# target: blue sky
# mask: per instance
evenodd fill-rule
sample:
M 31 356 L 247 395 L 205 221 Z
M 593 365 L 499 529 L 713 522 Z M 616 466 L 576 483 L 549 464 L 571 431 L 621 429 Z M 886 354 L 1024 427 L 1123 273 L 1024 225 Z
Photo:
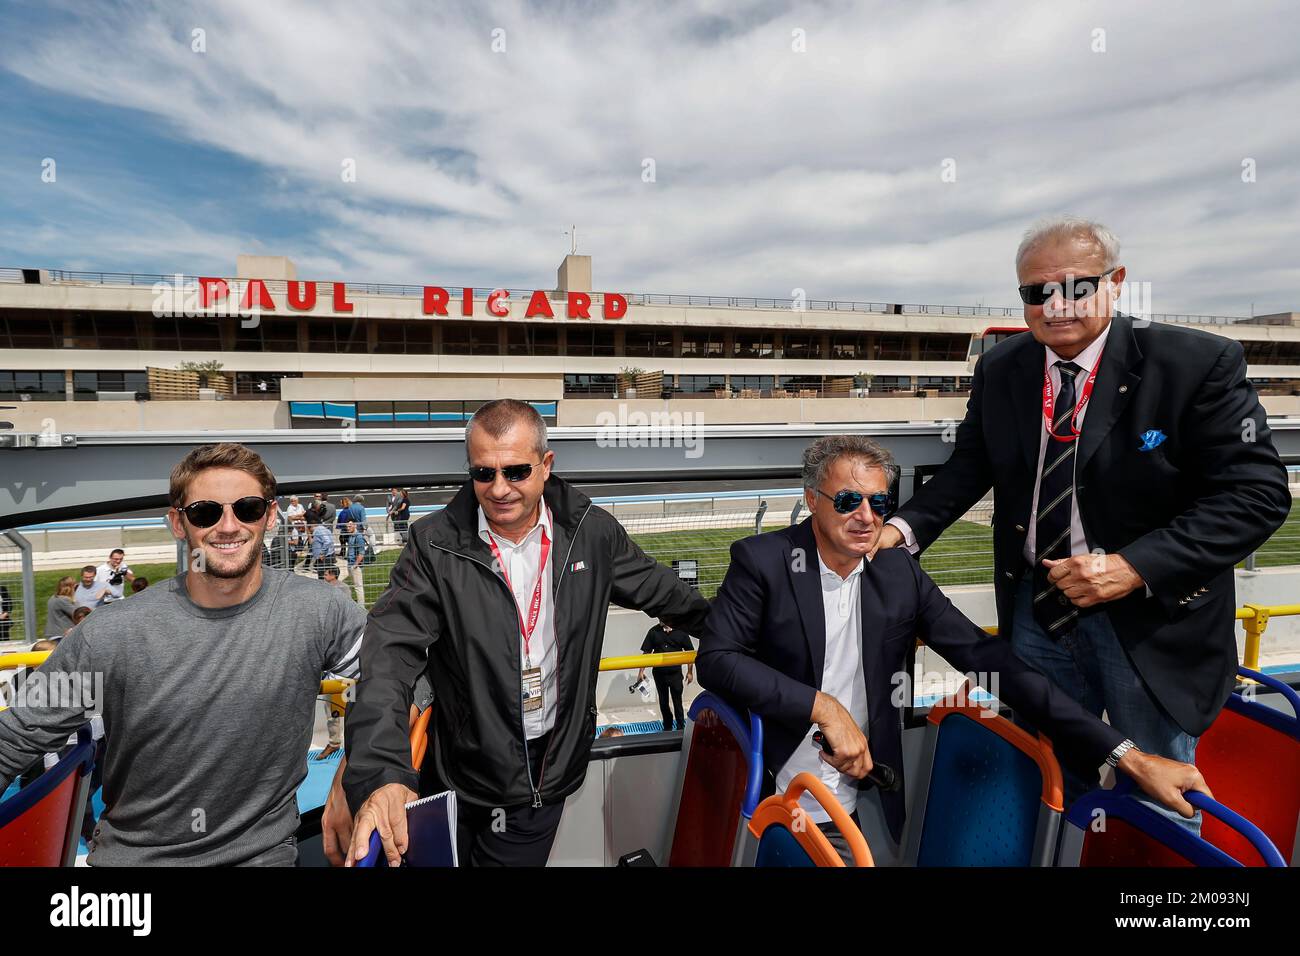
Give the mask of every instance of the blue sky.
M 1300 308 L 1300 67 L 1293 50 L 1300 12 L 1287 4 L 922 2 L 908 3 L 455 3 L 181 2 L 5 4 L 0 18 L 0 265 L 120 271 L 230 274 L 238 252 L 289 255 L 305 278 L 547 288 L 577 222 L 580 251 L 593 256 L 597 287 L 634 291 L 808 297 L 1001 305 L 1015 302 L 1012 256 L 1020 233 L 1037 217 L 1062 211 L 1102 219 L 1120 235 L 1131 279 L 1149 283 L 1154 310 L 1240 314 Z M 44 158 L 56 160 L 56 182 L 40 181 Z M 339 176 L 346 159 L 356 160 L 356 182 Z M 1241 181 L 1245 160 L 1255 161 L 1255 182 Z M 204 30 L 205 52 L 192 50 L 193 30 Z M 941 177 L 947 159 L 955 162 L 955 182 Z

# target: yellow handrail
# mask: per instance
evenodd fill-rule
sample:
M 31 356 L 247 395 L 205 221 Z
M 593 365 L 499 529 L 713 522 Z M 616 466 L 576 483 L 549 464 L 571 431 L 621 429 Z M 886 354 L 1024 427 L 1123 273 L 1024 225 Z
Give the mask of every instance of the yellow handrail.
M 1300 616 L 1300 604 L 1266 606 L 1248 604 L 1235 611 L 1235 619 L 1242 621 L 1246 636 L 1242 666 L 1258 670 L 1261 640 L 1271 617 Z M 599 665 L 600 672 L 664 666 L 678 666 L 695 663 L 696 651 L 680 651 L 657 654 L 643 654 L 601 658 Z M 0 671 L 26 667 L 38 667 L 53 652 L 20 652 L 0 655 Z M 331 679 L 322 681 L 320 694 L 333 698 L 340 707 L 344 705 L 346 691 L 355 681 Z M 991 635 L 997 635 L 998 629 L 995 625 L 982 628 Z

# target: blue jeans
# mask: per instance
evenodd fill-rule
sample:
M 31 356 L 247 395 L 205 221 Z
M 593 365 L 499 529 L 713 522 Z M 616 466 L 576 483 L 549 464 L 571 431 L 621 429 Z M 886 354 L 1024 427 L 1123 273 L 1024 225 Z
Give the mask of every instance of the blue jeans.
M 1013 649 L 1021 659 L 1037 668 L 1093 715 L 1100 717 L 1104 711 L 1113 727 L 1134 741 L 1140 751 L 1194 764 L 1197 738 L 1184 732 L 1153 698 L 1133 666 L 1104 610 L 1078 617 L 1075 630 L 1055 641 L 1048 637 L 1035 620 L 1032 611 L 1032 578 L 1026 573 L 1017 590 L 1012 637 Z M 1066 807 L 1090 787 L 1087 783 L 1063 768 Z M 1143 802 L 1193 832 L 1200 833 L 1200 811 L 1190 820 L 1143 797 Z

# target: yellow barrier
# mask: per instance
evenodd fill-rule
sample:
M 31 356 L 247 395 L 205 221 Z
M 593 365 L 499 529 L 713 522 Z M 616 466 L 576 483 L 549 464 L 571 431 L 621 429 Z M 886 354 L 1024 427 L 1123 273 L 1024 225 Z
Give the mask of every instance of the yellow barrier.
M 1236 620 L 1242 621 L 1246 634 L 1242 666 L 1258 670 L 1261 640 L 1271 617 L 1300 616 L 1300 604 L 1269 606 L 1248 604 L 1234 612 Z M 600 672 L 663 666 L 679 666 L 693 663 L 696 658 L 696 651 L 681 651 L 659 654 L 647 654 L 602 658 L 599 665 Z M 0 655 L 0 671 L 25 667 L 37 667 L 53 652 L 22 652 Z M 345 704 L 345 694 L 354 681 L 333 679 L 322 681 L 320 694 L 330 697 L 341 709 Z M 983 628 L 988 634 L 997 635 L 999 630 L 995 625 Z

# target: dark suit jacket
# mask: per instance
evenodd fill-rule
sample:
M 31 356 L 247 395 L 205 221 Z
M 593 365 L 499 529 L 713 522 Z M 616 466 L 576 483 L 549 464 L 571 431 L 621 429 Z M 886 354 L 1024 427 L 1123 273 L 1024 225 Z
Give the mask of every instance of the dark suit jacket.
M 825 624 L 819 565 L 810 517 L 800 525 L 739 540 L 731 547 L 731 564 L 700 636 L 697 669 L 700 685 L 765 718 L 764 758 L 766 770 L 775 775 L 808 732 L 815 693 L 820 687 L 825 665 Z M 867 738 L 873 759 L 902 774 L 902 713 L 910 698 L 911 681 L 906 662 L 918 636 L 961 671 L 998 675 L 997 695 L 1053 738 L 1060 759 L 1090 777 L 1124 737 L 1088 713 L 1040 673 L 1014 655 L 1008 642 L 992 637 L 959 613 L 909 553 L 895 548 L 877 553 L 861 574 L 862 658 L 868 698 Z M 900 840 L 906 805 L 901 791 L 880 794 L 886 818 L 894 838 Z M 907 674 L 906 693 L 899 693 L 900 674 Z
M 1199 736 L 1212 723 L 1232 687 L 1236 666 L 1233 565 L 1260 546 L 1287 518 L 1291 502 L 1285 470 L 1272 443 L 1263 408 L 1247 379 L 1243 348 L 1236 341 L 1201 331 L 1133 320 L 1117 314 L 1108 337 L 1077 449 L 1077 504 L 1089 547 L 1123 555 L 1143 578 L 1153 596 L 1143 589 L 1103 606 L 1135 666 L 1157 700 L 1187 733 Z M 899 510 L 924 548 L 993 487 L 995 498 L 994 539 L 995 582 L 1000 634 L 1010 637 L 1016 588 L 1025 570 L 1022 554 L 1036 482 L 1042 423 L 1041 399 L 1046 350 L 1026 332 L 995 346 L 976 366 L 968 410 L 949 461 Z M 1168 437 L 1151 451 L 1141 451 L 1143 433 L 1156 428 Z

